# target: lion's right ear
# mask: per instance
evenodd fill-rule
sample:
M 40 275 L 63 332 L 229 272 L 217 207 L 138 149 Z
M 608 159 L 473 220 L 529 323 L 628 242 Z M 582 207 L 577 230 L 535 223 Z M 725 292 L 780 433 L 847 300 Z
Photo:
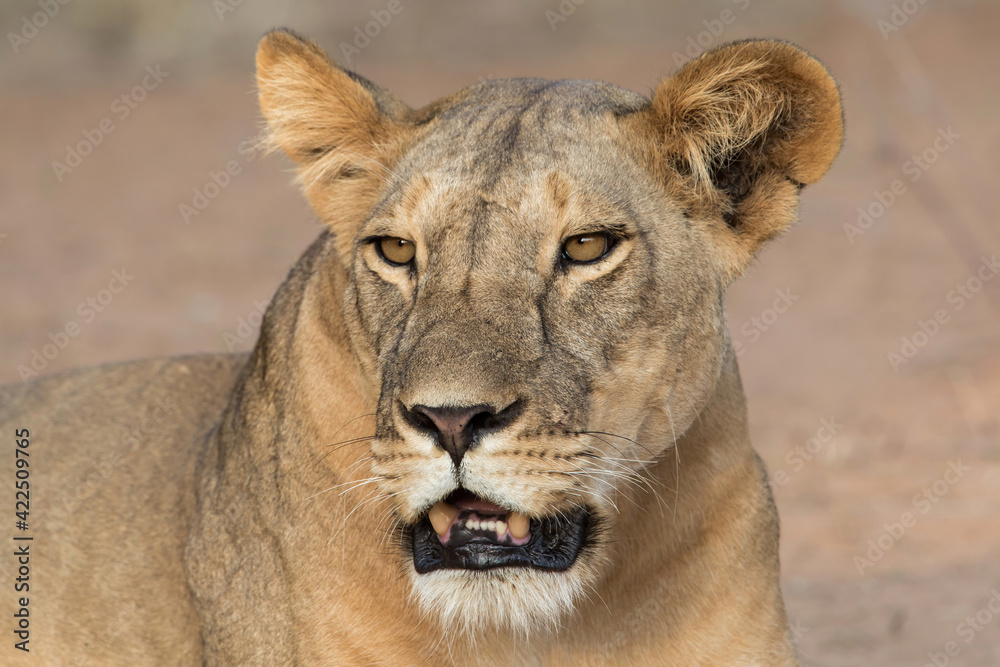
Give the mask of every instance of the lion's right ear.
M 298 166 L 300 181 L 310 203 L 320 218 L 335 229 L 342 243 L 351 243 L 353 235 L 344 225 L 358 224 L 374 204 L 387 174 L 412 135 L 412 125 L 407 119 L 412 112 L 406 105 L 383 89 L 361 77 L 338 67 L 318 45 L 287 30 L 279 29 L 269 33 L 259 43 L 256 58 L 259 103 L 267 124 L 269 147 L 282 149 Z
M 785 230 L 796 219 L 799 189 L 822 178 L 840 149 L 844 131 L 838 87 L 824 66 L 802 49 L 783 41 L 751 40 L 725 45 L 704 54 L 658 86 L 648 107 L 628 120 L 635 127 L 656 174 L 670 187 L 671 195 L 692 217 L 702 221 L 715 244 L 722 268 L 730 280 L 741 274 L 762 245 Z

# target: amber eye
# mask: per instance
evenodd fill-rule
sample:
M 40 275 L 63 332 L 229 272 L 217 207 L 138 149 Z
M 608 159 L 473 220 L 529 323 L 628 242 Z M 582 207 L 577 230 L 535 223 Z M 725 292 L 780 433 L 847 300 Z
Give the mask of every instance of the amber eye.
M 405 265 L 412 261 L 415 255 L 415 244 L 411 241 L 396 237 L 382 237 L 376 241 L 376 247 L 381 257 L 389 263 L 395 265 Z
M 563 258 L 573 262 L 586 263 L 595 261 L 606 255 L 612 248 L 615 240 L 606 233 L 595 233 L 579 235 L 571 237 L 564 242 L 562 252 Z

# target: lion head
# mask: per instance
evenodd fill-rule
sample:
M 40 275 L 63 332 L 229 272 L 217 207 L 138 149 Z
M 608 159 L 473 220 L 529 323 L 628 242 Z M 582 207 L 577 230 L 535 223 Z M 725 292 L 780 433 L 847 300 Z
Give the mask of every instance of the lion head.
M 257 54 L 260 99 L 272 142 L 296 162 L 303 188 L 314 210 L 335 234 L 346 324 L 351 348 L 375 398 L 375 438 L 370 442 L 371 470 L 404 535 L 400 560 L 423 609 L 470 631 L 487 624 L 525 630 L 554 622 L 592 588 L 612 562 L 618 504 L 627 494 L 650 485 L 646 472 L 700 414 L 733 354 L 725 323 L 724 292 L 763 245 L 795 220 L 800 188 L 821 178 L 840 148 L 842 128 L 838 90 L 823 65 L 793 45 L 770 40 L 729 44 L 703 55 L 657 86 L 651 99 L 599 81 L 487 80 L 416 111 L 366 79 L 337 67 L 318 46 L 283 30 L 266 35 Z

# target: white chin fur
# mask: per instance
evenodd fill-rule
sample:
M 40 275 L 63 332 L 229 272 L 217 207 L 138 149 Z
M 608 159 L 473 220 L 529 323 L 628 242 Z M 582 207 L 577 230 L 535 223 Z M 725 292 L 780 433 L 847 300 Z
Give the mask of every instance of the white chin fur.
M 527 637 L 536 632 L 556 630 L 562 618 L 584 594 L 585 579 L 573 568 L 564 572 L 550 572 L 518 568 L 499 568 L 480 571 L 458 570 L 439 570 L 425 574 L 418 574 L 411 568 L 412 595 L 426 615 L 438 620 L 442 628 L 459 631 L 472 639 L 488 629 L 506 630 Z

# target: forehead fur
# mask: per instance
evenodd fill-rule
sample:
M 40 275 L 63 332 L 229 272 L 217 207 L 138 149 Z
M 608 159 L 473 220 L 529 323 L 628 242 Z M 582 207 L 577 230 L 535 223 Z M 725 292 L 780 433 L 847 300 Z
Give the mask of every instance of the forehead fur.
M 468 88 L 431 106 L 422 112 L 430 115 L 427 132 L 420 144 L 419 151 L 410 151 L 424 168 L 431 165 L 446 173 L 480 178 L 484 186 L 493 185 L 514 170 L 521 173 L 558 164 L 571 152 L 578 152 L 582 145 L 607 139 L 614 118 L 635 111 L 649 102 L 639 95 L 605 83 L 589 81 L 550 81 L 539 79 L 506 79 L 486 81 Z M 404 160 L 403 166 L 414 161 Z
M 621 129 L 616 120 L 649 104 L 642 96 L 602 82 L 569 80 L 503 79 L 476 84 L 419 112 L 422 134 L 396 164 L 382 199 L 371 217 L 401 213 L 428 219 L 428 214 L 479 218 L 494 217 L 499 208 L 512 212 L 544 205 L 562 219 L 586 209 L 609 220 L 634 213 L 637 180 L 649 180 L 635 162 L 623 164 Z

